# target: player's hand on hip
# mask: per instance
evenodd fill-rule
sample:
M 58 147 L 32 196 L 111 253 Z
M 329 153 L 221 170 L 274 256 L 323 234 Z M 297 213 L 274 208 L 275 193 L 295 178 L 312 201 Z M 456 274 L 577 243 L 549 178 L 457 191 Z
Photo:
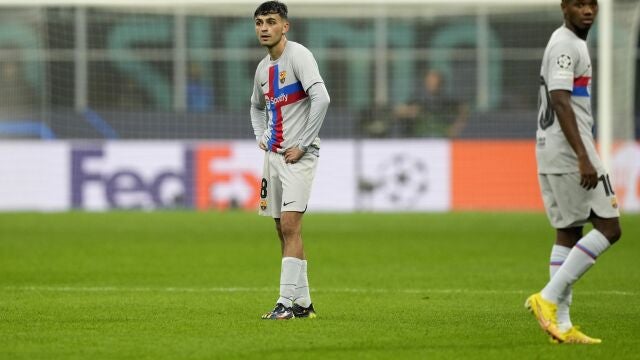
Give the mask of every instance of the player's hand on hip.
M 285 162 L 288 163 L 295 163 L 301 159 L 305 152 L 302 150 L 296 147 L 292 148 L 290 148 L 286 150 L 284 154 Z
M 598 179 L 597 172 L 589 159 L 584 159 L 586 160 L 579 161 L 579 168 L 581 179 L 580 185 L 587 190 L 595 189 L 598 184 Z

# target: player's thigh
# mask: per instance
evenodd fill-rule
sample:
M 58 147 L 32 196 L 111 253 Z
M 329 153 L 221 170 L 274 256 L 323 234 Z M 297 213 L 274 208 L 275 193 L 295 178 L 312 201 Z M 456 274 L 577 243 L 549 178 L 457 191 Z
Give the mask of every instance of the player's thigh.
M 548 176 L 560 213 L 562 214 L 564 227 L 581 226 L 590 221 L 592 212 L 601 218 L 615 218 L 619 217 L 618 205 L 607 174 L 600 176 L 600 181 L 595 189 L 587 190 L 580 186 L 580 174 L 576 172 L 567 174 L 551 175 Z
M 539 174 L 539 181 L 544 204 L 550 222 L 553 227 L 557 229 L 561 229 L 582 226 L 587 223 L 591 209 L 589 202 L 589 197 L 587 191 L 580 186 L 580 177 L 579 173 L 570 173 L 568 174 Z
M 281 221 L 282 229 L 283 233 L 292 234 L 299 233 L 301 230 L 301 226 L 302 222 L 303 212 L 293 211 L 285 211 L 287 210 L 281 212 Z
M 546 174 L 539 174 L 538 177 L 540 189 L 546 213 L 550 223 L 555 229 L 564 228 L 563 224 L 564 220 L 557 201 L 551 182 L 549 178 L 552 175 Z
M 280 218 L 281 210 L 283 188 L 280 176 L 281 169 L 278 157 L 282 157 L 281 155 L 267 151 L 263 167 L 263 177 L 261 181 L 260 202 L 259 214 L 265 216 L 270 216 L 274 218 Z
M 609 174 L 605 174 L 598 177 L 600 179 L 596 188 L 589 191 L 591 209 L 596 216 L 601 219 L 616 219 L 620 216 L 617 199 L 613 189 Z
M 285 164 L 283 158 L 283 170 L 280 178 L 282 182 L 282 211 L 302 212 L 306 211 L 307 206 L 310 196 L 313 180 L 315 176 L 318 161 L 318 157 L 307 152 L 298 162 L 291 164 Z

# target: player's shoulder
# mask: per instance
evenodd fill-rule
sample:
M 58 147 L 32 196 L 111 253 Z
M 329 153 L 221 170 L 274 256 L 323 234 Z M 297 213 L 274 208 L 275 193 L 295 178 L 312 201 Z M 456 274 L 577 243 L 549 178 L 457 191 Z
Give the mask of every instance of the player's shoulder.
M 567 53 L 567 52 L 578 56 L 580 45 L 580 40 L 568 29 L 564 27 L 561 27 L 554 32 L 551 37 L 547 46 L 548 49 L 551 54 L 558 52 Z
M 573 32 L 564 26 L 562 26 L 554 31 L 549 41 L 549 45 L 556 46 L 562 46 L 574 48 L 578 46 L 582 41 L 581 39 L 576 36 Z
M 264 68 L 269 67 L 270 63 L 270 57 L 268 53 L 267 55 L 260 60 L 256 67 L 256 74 L 261 72 Z
M 288 41 L 287 47 L 288 46 L 292 54 L 303 54 L 312 55 L 312 53 L 308 48 L 301 44 L 297 42 L 293 41 Z

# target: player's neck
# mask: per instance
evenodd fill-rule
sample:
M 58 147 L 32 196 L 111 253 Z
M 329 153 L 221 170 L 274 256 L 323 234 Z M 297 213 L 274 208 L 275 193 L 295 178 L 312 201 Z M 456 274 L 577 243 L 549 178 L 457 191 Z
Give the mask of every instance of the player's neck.
M 589 29 L 580 29 L 574 26 L 568 21 L 566 21 L 564 25 L 578 37 L 583 40 L 586 41 L 589 31 Z
M 284 51 L 284 50 L 286 46 L 287 40 L 285 35 L 283 35 L 280 42 L 277 43 L 277 44 L 272 47 L 267 48 L 269 54 L 272 61 L 278 60 Z

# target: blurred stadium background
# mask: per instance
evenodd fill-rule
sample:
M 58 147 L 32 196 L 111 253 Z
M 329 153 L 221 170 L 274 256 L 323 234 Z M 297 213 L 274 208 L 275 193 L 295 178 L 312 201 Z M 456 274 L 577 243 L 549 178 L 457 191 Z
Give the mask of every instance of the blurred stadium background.
M 262 161 L 252 137 L 248 109 L 256 63 L 265 55 L 255 39 L 251 17 L 259 1 L 188 0 L 184 1 L 22 1 L 0 1 L 0 210 L 87 210 L 175 208 L 204 209 L 255 208 Z M 321 132 L 323 149 L 310 210 L 326 211 L 542 210 L 535 176 L 534 147 L 540 60 L 550 33 L 562 23 L 559 0 L 517 1 L 414 0 L 394 1 L 289 1 L 292 39 L 313 50 L 333 101 Z M 640 3 L 636 0 L 601 1 L 601 16 L 588 40 L 596 73 L 593 89 L 599 124 L 609 130 L 599 133 L 624 211 L 640 211 L 640 90 Z M 462 115 L 461 131 L 451 134 L 416 130 L 397 114 L 418 95 L 423 76 L 430 69 L 441 74 L 448 104 L 439 116 L 450 122 Z M 612 74 L 604 82 L 601 74 Z

